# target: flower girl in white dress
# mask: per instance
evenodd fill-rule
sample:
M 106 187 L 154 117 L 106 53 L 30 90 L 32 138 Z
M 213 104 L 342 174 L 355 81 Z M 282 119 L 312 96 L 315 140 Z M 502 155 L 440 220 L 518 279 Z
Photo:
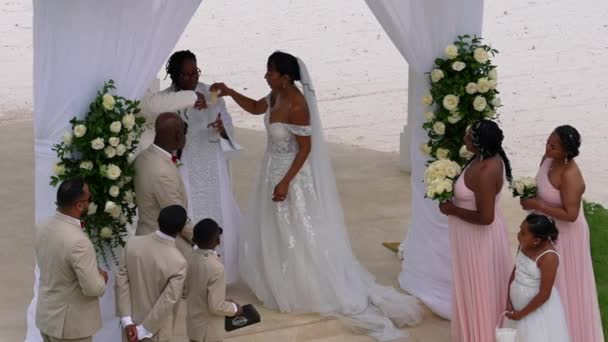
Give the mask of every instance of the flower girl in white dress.
M 511 320 L 506 322 L 506 326 L 517 330 L 518 342 L 569 342 L 570 340 L 563 307 L 559 294 L 554 286 L 559 264 L 559 255 L 554 248 L 554 243 L 557 239 L 558 233 L 555 223 L 544 215 L 530 214 L 522 223 L 517 237 L 520 244 L 520 248 L 516 258 L 516 264 L 510 279 L 509 295 L 507 302 L 507 317 Z

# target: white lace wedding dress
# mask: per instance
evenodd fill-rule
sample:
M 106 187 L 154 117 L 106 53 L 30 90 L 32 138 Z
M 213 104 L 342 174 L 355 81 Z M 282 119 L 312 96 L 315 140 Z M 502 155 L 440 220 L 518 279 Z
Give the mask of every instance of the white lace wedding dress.
M 268 136 L 268 145 L 261 166 L 247 219 L 242 230 L 239 263 L 241 276 L 266 307 L 286 312 L 306 313 L 311 312 L 337 316 L 350 326 L 361 330 L 370 336 L 382 341 L 403 337 L 406 333 L 394 327 L 415 324 L 420 321 L 421 315 L 419 304 L 414 297 L 399 293 L 395 289 L 378 285 L 373 277 L 357 260 L 352 252 L 329 158 L 322 134 L 314 91 L 304 64 L 300 61 L 303 91 L 308 103 L 311 119 L 311 126 L 300 126 L 281 123 L 269 123 L 270 108 L 264 118 Z M 273 190 L 290 167 L 298 150 L 296 135 L 312 137 L 312 151 L 304 165 L 290 184 L 286 201 L 276 203 L 272 201 Z

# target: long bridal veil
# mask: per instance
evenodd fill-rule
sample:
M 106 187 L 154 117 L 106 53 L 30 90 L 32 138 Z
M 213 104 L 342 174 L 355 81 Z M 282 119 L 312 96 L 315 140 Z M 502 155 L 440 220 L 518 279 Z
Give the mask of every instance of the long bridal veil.
M 319 279 L 335 289 L 335 293 L 344 295 L 340 300 L 342 307 L 338 312 L 332 313 L 352 328 L 362 331 L 378 340 L 385 341 L 405 336 L 406 334 L 395 327 L 418 324 L 421 320 L 421 307 L 415 297 L 403 294 L 391 287 L 382 286 L 376 283 L 375 279 L 357 260 L 353 254 L 345 223 L 344 216 L 329 155 L 328 148 L 325 142 L 314 87 L 306 65 L 298 58 L 302 90 L 308 106 L 310 117 L 312 148 L 309 158 L 312 170 L 312 176 L 322 218 L 323 227 L 316 228 L 322 230 L 327 243 L 334 249 L 333 254 L 341 260 L 326 266 L 335 268 L 332 279 Z M 367 305 L 353 305 L 362 302 L 356 298 L 349 298 L 350 296 L 367 297 Z

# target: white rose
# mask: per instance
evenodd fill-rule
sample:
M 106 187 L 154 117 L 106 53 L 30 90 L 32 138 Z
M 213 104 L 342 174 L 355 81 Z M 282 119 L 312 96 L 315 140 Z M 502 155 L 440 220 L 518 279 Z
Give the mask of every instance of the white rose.
M 431 199 L 435 198 L 435 193 L 433 187 L 432 189 L 430 185 L 428 187 L 427 185 L 426 197 L 431 198 Z
M 477 91 L 477 84 L 473 82 L 469 82 L 466 86 L 465 89 L 468 94 L 475 94 Z
M 433 126 L 433 130 L 436 134 L 441 135 L 445 134 L 445 124 L 442 122 L 436 122 Z
M 532 177 L 524 177 L 523 180 L 524 183 L 527 188 L 532 188 L 537 186 L 536 183 L 536 179 Z
M 487 62 L 488 62 L 489 58 L 487 51 L 486 51 L 482 48 L 476 48 L 474 51 L 474 59 L 478 62 L 483 64 Z
M 116 137 L 111 137 L 110 139 L 109 137 L 108 143 L 112 146 L 117 147 L 120 142 L 120 138 Z
M 491 103 L 493 107 L 498 107 L 502 106 L 501 99 L 498 97 L 496 97 L 491 100 Z
M 108 179 L 115 180 L 119 178 L 121 174 L 121 169 L 117 166 L 113 164 L 111 164 L 107 166 L 106 171 L 106 176 Z
M 490 80 L 494 80 L 497 81 L 498 73 L 496 68 L 489 70 L 488 76 Z
M 120 215 L 122 211 L 121 207 L 119 206 L 115 203 L 111 201 L 107 201 L 105 207 L 104 211 L 114 218 L 118 218 Z
M 460 157 L 464 158 L 465 159 L 469 159 L 475 155 L 467 149 L 465 145 L 464 145 L 460 148 L 459 153 Z
M 129 153 L 127 157 L 127 161 L 130 165 L 135 159 L 135 154 L 133 153 Z
M 473 102 L 474 109 L 481 112 L 482 111 L 487 107 L 487 101 L 485 97 L 481 96 L 476 96 Z
M 442 70 L 438 69 L 433 69 L 435 70 L 432 70 L 431 74 L 430 74 L 432 82 L 437 82 L 444 78 L 444 74 Z
M 100 232 L 100 237 L 104 239 L 108 239 L 112 237 L 113 235 L 112 229 L 108 227 L 103 227 Z
M 423 96 L 421 102 L 422 100 L 422 104 L 429 106 L 433 103 L 433 99 L 431 95 L 429 94 L 427 94 Z
M 429 156 L 430 156 L 432 149 L 432 147 L 425 143 L 420 145 L 420 150 L 424 155 Z
M 135 124 L 135 115 L 134 115 L 131 113 L 126 115 L 122 118 L 122 123 L 125 128 L 127 131 L 131 131 Z
M 103 106 L 106 110 L 113 110 L 115 104 L 115 100 L 113 96 L 107 93 L 102 96 Z
M 94 202 L 90 202 L 88 208 L 87 215 L 94 215 L 97 211 L 97 206 Z
M 127 137 L 127 142 L 130 143 L 135 140 L 137 139 L 137 134 L 134 132 L 130 132 Z
M 455 45 L 451 44 L 445 48 L 445 54 L 449 59 L 453 59 L 457 57 L 458 55 L 458 49 Z
M 477 83 L 477 88 L 478 92 L 482 93 L 486 93 L 487 92 L 490 90 L 490 86 L 489 81 L 487 78 L 480 78 Z
M 484 117 L 489 118 L 491 118 L 495 116 L 496 112 L 495 110 L 486 110 L 484 113 Z
M 458 61 L 457 61 L 452 64 L 452 69 L 459 72 L 460 71 L 461 71 L 466 67 L 466 63 Z
M 442 148 L 438 148 L 436 152 L 436 157 L 439 159 L 447 159 L 449 155 L 449 150 L 447 149 Z
M 489 80 L 488 84 L 489 84 L 490 89 L 496 89 L 497 85 L 497 81 L 495 80 Z
M 452 111 L 454 112 L 450 112 L 450 114 L 448 117 L 448 122 L 452 124 L 454 124 L 460 121 L 462 118 L 461 114 L 457 111 Z
M 67 132 L 66 131 L 63 135 L 63 141 L 65 145 L 70 146 L 73 142 L 73 135 L 71 133 Z
M 443 100 L 443 106 L 446 110 L 451 111 L 456 110 L 458 107 L 459 101 L 459 97 L 455 95 L 449 94 L 451 95 L 446 95 Z
M 122 127 L 122 125 L 120 121 L 114 121 L 110 126 L 110 131 L 114 133 L 119 133 Z
M 114 185 L 112 186 L 111 186 L 108 192 L 110 196 L 115 197 L 117 197 L 119 194 L 120 190 L 118 186 Z
M 125 145 L 121 144 L 119 144 L 116 148 L 116 154 L 119 156 L 123 156 L 126 151 L 127 150 Z
M 124 193 L 123 198 L 123 199 L 127 204 L 132 205 L 134 202 L 135 197 L 133 192 L 130 190 L 128 190 Z
M 91 171 L 93 167 L 93 163 L 90 161 L 82 161 L 80 164 L 80 168 L 83 169 Z
M 106 153 L 107 158 L 113 158 L 116 154 L 116 150 L 111 146 L 107 146 L 104 150 L 105 155 Z
M 525 190 L 525 186 L 521 180 L 515 180 L 513 183 L 513 187 L 514 187 L 517 193 L 517 194 L 521 195 L 523 194 Z
M 451 165 L 450 166 L 446 168 L 446 176 L 452 179 L 456 177 L 456 176 L 460 174 L 461 170 L 459 166 Z
M 425 122 L 430 122 L 435 118 L 435 114 L 432 112 L 429 111 L 424 113 Z
M 87 130 L 86 126 L 81 124 L 77 125 L 76 125 L 73 130 L 75 137 L 78 138 L 82 137 L 86 134 Z
M 54 171 L 55 175 L 60 176 L 65 174 L 65 165 L 61 164 L 57 163 L 59 164 L 55 164 L 54 169 Z
M 126 225 L 128 223 L 127 218 L 124 214 L 121 214 L 119 218 L 119 223 L 122 225 Z
M 132 181 L 132 177 L 125 177 L 124 180 L 125 183 L 127 184 L 131 182 Z
M 91 143 L 91 147 L 95 150 L 100 150 L 104 148 L 105 147 L 104 140 L 103 138 L 95 138 Z

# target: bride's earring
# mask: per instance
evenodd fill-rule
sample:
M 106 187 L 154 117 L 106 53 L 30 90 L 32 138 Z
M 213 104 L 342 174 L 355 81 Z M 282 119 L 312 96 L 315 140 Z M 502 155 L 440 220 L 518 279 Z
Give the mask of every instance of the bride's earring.
M 286 87 L 286 83 L 284 80 L 283 85 L 283 89 L 287 88 Z

